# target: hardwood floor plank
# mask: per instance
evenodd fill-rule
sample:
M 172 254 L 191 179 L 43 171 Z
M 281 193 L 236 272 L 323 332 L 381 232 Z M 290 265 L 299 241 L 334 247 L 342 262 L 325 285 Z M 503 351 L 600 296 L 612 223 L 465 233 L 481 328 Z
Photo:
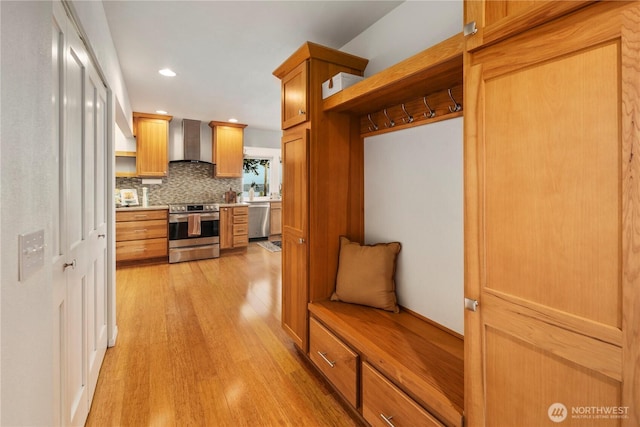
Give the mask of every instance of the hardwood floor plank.
M 281 327 L 281 253 L 273 253 L 251 243 L 246 253 L 211 260 L 118 269 L 116 273 L 117 287 L 117 320 L 119 331 L 116 346 L 108 350 L 102 367 L 87 426 L 360 426 L 361 422 L 342 406 L 325 382 L 296 349 Z

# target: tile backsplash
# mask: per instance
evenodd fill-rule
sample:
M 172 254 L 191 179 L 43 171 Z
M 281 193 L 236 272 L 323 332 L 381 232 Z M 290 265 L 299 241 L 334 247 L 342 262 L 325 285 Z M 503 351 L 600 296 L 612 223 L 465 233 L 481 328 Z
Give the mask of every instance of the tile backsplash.
M 224 200 L 224 193 L 230 189 L 237 192 L 241 191 L 242 178 L 212 178 L 212 165 L 201 163 L 183 163 L 170 163 L 167 177 L 162 178 L 162 184 L 142 185 L 142 178 L 116 178 L 116 189 L 137 189 L 140 205 L 142 201 L 142 187 L 148 187 L 149 201 L 150 206 L 180 203 L 216 202 L 221 204 Z

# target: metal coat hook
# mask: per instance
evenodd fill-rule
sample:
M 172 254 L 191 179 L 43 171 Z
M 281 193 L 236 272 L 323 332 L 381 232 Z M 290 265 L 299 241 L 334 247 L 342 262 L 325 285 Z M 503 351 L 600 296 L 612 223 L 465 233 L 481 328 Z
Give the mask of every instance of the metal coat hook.
M 387 112 L 387 109 L 384 109 L 383 112 L 385 116 L 389 122 L 388 124 L 386 123 L 385 122 L 385 126 L 389 127 L 393 127 L 395 126 L 395 122 L 390 118 Z
M 453 98 L 451 89 L 448 89 L 448 94 L 451 100 L 452 100 L 454 104 L 453 108 L 452 106 L 449 106 L 449 111 L 453 113 L 453 112 L 457 112 L 461 110 L 463 108 L 462 107 L 459 103 L 458 104 L 454 98 Z
M 368 128 L 369 131 L 377 131 L 378 129 L 378 128 L 377 124 L 374 123 L 371 117 L 371 116 L 370 112 L 367 116 L 369 121 L 371 124 Z
M 424 113 L 424 116 L 427 118 L 431 118 L 435 117 L 436 113 L 435 111 L 431 109 L 427 102 L 426 95 L 424 98 L 423 96 L 423 101 L 428 111 Z
M 412 123 L 414 120 L 413 116 L 408 113 L 406 109 L 404 104 L 401 104 L 401 107 L 404 112 L 407 116 L 406 120 L 403 116 L 403 122 L 410 123 Z

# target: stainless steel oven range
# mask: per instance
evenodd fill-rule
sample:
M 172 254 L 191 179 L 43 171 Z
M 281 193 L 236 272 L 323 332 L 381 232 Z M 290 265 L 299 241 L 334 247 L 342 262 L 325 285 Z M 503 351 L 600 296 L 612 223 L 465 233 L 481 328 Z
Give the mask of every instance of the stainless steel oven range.
M 201 203 L 197 204 L 169 204 L 169 262 L 174 263 L 186 261 L 215 258 L 219 257 L 219 234 L 220 230 L 219 219 L 219 205 L 214 203 Z

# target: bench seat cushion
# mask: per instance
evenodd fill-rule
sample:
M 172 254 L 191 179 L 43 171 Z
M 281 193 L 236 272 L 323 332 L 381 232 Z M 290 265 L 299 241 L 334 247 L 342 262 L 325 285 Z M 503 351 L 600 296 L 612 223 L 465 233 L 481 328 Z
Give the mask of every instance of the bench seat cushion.
M 397 242 L 387 243 L 381 243 L 373 245 L 362 245 L 356 242 L 351 242 L 347 237 L 340 237 L 340 251 L 336 287 L 331 300 L 359 304 L 394 312 L 399 312 L 395 290 L 395 282 L 396 260 L 401 248 L 401 244 Z

